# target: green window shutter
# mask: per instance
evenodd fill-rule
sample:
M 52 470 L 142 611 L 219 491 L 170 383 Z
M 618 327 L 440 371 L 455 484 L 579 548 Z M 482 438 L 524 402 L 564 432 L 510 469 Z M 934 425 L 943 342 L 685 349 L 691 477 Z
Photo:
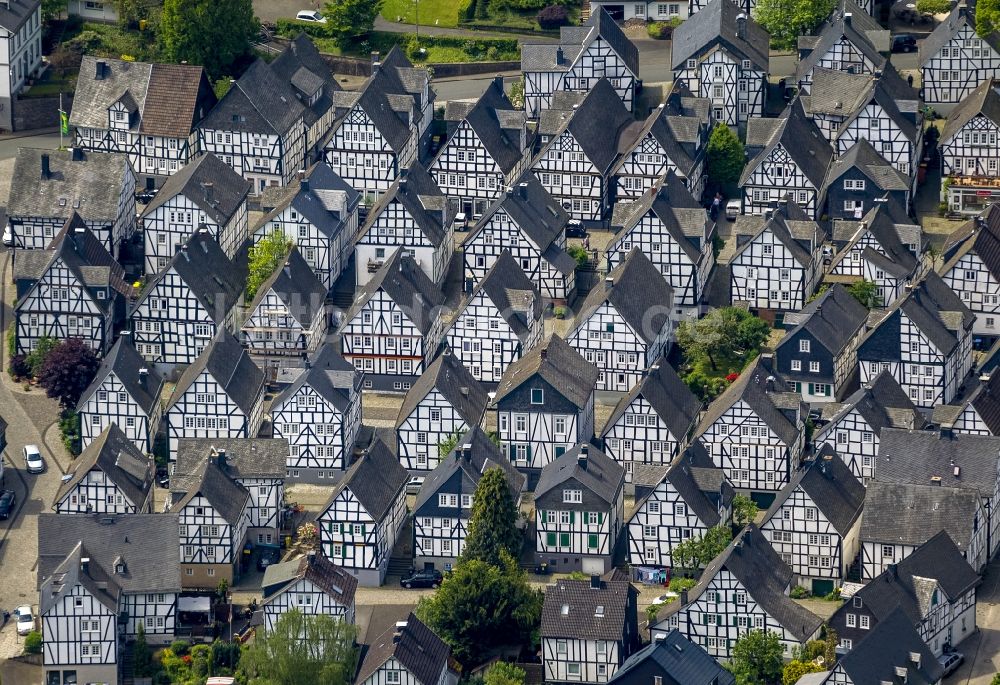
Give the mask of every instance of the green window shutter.
M 588 546 L 590 549 L 594 549 L 598 548 L 598 536 L 595 534 L 589 534 L 588 537 Z
M 599 524 L 603 524 L 604 520 L 604 516 L 605 516 L 603 512 L 599 512 L 598 515 L 598 522 Z
M 807 390 L 810 395 L 813 394 L 814 390 L 814 384 L 810 382 L 810 383 L 807 384 Z
M 366 526 L 367 525 L 363 524 L 361 526 L 361 535 L 364 536 L 366 532 Z
M 570 511 L 570 522 L 572 525 L 575 521 L 575 513 L 574 511 Z
M 736 616 L 733 616 L 732 619 L 732 624 L 734 627 L 738 625 Z
M 347 556 L 346 551 L 347 547 L 346 544 L 342 544 L 341 547 L 341 557 L 345 557 Z
M 526 446 L 526 452 L 527 460 L 530 462 L 532 455 L 532 449 L 530 444 Z
M 555 457 L 557 458 L 561 456 L 565 453 L 566 450 L 564 446 L 556 446 L 555 449 Z
M 704 625 L 708 625 L 708 614 L 706 613 L 704 614 L 703 615 L 703 623 Z
M 513 443 L 508 446 L 509 450 L 509 457 L 512 462 L 516 459 L 516 447 Z
M 546 545 L 550 547 L 555 547 L 557 539 L 555 533 L 546 533 Z
M 560 546 L 564 547 L 568 547 L 570 544 L 570 535 L 567 533 L 560 533 Z

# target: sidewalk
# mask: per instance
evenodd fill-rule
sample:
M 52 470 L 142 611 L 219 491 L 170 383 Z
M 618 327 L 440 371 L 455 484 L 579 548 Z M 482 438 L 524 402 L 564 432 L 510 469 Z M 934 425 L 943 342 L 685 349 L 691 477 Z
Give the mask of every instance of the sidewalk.
M 59 133 L 59 127 L 52 127 L 48 128 L 33 129 L 8 133 L 0 134 L 0 141 L 5 140 L 11 140 L 42 135 L 57 134 Z M 66 137 L 69 141 L 69 136 Z

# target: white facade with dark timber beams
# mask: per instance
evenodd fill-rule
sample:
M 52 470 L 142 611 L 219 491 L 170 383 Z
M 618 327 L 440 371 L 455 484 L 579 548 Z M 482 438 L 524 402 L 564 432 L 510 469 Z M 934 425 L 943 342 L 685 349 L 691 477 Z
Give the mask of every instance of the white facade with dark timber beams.
M 946 285 L 957 294 L 962 301 L 974 314 L 973 335 L 993 338 L 1000 335 L 1000 266 L 1000 207 L 992 206 L 984 215 L 972 219 L 948 238 L 943 249 L 944 264 L 937 270 Z
M 122 431 L 113 424 L 94 441 L 90 443 L 73 463 L 72 469 L 63 479 L 53 501 L 53 509 L 60 514 L 126 514 L 149 513 L 153 507 L 153 478 L 155 469 L 152 459 L 133 445 Z
M 810 93 L 817 68 L 852 74 L 871 74 L 886 68 L 887 61 L 883 53 L 890 52 L 890 34 L 873 17 L 870 10 L 865 9 L 866 2 L 857 3 L 852 0 L 840 0 L 830 16 L 810 35 L 798 37 L 798 64 L 795 76 L 796 85 L 804 93 Z
M 996 78 L 1000 72 L 1000 40 L 995 33 L 984 39 L 976 35 L 974 11 L 963 2 L 959 2 L 945 21 L 941 22 L 920 46 L 919 53 L 923 99 L 926 104 L 943 115 L 947 115 L 978 86 L 985 80 Z
M 283 614 L 294 609 L 306 616 L 324 615 L 351 624 L 355 621 L 355 594 L 357 582 L 353 576 L 333 564 L 323 556 L 310 552 L 305 556 L 269 566 L 265 571 L 262 583 L 264 625 L 265 631 L 272 632 Z
M 947 202 L 950 211 L 968 215 L 981 213 L 1000 198 L 1000 148 L 997 143 L 1000 126 L 1000 95 L 994 89 L 994 79 L 987 79 L 974 88 L 950 113 L 941 136 L 940 145 L 942 177 L 948 176 L 947 188 L 942 187 L 942 200 Z

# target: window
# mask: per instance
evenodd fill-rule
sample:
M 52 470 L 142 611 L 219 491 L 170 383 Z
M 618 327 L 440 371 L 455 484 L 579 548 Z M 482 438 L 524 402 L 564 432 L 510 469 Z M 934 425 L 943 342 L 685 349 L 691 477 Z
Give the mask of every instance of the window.
M 401 676 L 399 670 L 389 670 L 385 672 L 386 678 L 386 682 L 393 685 L 401 683 Z
M 870 618 L 867 614 L 863 614 L 859 616 L 859 627 L 864 630 L 868 630 L 870 626 Z
M 799 342 L 799 351 L 805 353 L 809 353 L 811 346 L 811 341 L 807 339 L 801 339 Z
M 853 613 L 846 613 L 846 627 L 852 628 L 856 627 L 857 623 L 857 615 Z
M 540 405 L 544 403 L 544 390 L 540 388 L 531 388 L 530 400 L 531 404 L 536 405 Z
M 579 677 L 581 671 L 580 664 L 575 662 L 567 663 L 567 675 L 575 677 Z
M 563 503 L 582 503 L 582 490 L 568 490 L 563 490 Z
M 791 360 L 791 370 L 794 371 L 801 371 L 801 360 L 796 359 L 792 359 L 794 360 Z
M 820 369 L 820 363 L 817 361 L 811 361 L 809 367 L 811 373 L 819 373 Z
M 893 546 L 889 545 L 882 545 L 882 557 L 891 559 L 894 556 L 893 551 Z

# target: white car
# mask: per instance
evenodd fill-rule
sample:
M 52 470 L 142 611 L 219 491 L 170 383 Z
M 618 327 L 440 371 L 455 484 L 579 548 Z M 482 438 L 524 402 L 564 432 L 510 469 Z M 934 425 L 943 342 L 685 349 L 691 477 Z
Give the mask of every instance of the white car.
M 327 19 L 321 15 L 318 11 L 310 10 L 302 10 L 297 13 L 296 18 L 297 20 L 302 21 L 318 23 L 326 23 Z
M 23 448 L 23 453 L 27 472 L 31 474 L 39 474 L 43 472 L 45 467 L 43 459 L 40 453 L 40 448 L 36 445 L 28 445 Z
M 34 618 L 32 614 L 30 605 L 19 606 L 15 611 L 16 617 L 16 628 L 18 635 L 25 635 L 34 630 L 35 626 Z
M 651 605 L 659 605 L 668 603 L 674 600 L 679 596 L 678 593 L 668 591 L 668 592 L 652 600 Z
M 2 235 L 2 241 L 4 245 L 9 246 L 13 246 L 14 242 L 13 231 L 11 226 L 8 222 L 4 227 Z
M 727 202 L 726 207 L 726 217 L 731 220 L 736 219 L 742 212 L 742 204 L 740 199 L 732 199 Z

